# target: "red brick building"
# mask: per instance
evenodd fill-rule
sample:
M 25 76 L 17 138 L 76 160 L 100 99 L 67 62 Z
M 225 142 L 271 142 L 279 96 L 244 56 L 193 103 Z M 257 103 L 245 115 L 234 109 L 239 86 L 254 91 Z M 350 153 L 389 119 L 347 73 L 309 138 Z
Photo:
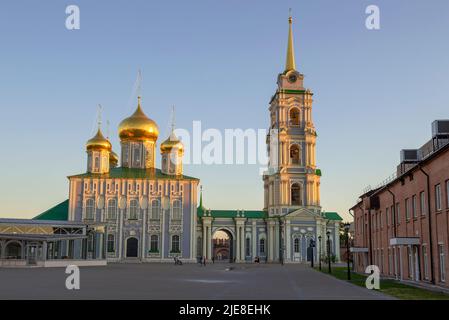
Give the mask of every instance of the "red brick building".
M 449 120 L 441 120 L 432 122 L 432 138 L 418 150 L 401 150 L 401 162 L 398 166 L 396 175 L 382 185 L 361 195 L 358 203 L 351 208 L 354 216 L 354 244 L 352 248 L 354 264 L 354 269 L 359 272 L 364 272 L 368 265 L 377 265 L 383 276 L 394 277 L 401 280 L 409 280 L 433 284 L 444 287 L 449 287 L 449 215 Z

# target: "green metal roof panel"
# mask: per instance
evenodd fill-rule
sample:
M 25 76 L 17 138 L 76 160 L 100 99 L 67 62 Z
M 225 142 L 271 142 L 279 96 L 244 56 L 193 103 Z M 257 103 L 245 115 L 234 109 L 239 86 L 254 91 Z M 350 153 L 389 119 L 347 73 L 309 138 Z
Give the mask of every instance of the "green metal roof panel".
M 237 217 L 237 210 L 211 210 L 211 216 L 215 218 L 233 218 Z M 266 211 L 256 210 L 246 210 L 243 212 L 244 218 L 257 219 L 263 219 L 267 217 L 267 213 Z M 201 218 L 204 214 L 204 209 L 200 207 L 199 207 L 197 211 L 197 216 Z
M 341 216 L 336 212 L 325 212 L 325 218 L 331 220 L 341 221 L 343 220 Z
M 67 178 L 89 178 L 93 177 L 98 178 L 117 178 L 140 179 L 163 179 L 186 180 L 198 180 L 200 179 L 184 175 L 168 175 L 164 174 L 161 170 L 157 168 L 148 169 L 128 168 L 118 167 L 116 168 L 111 168 L 109 173 L 100 174 L 96 173 L 86 173 L 75 175 L 70 176 Z
M 67 221 L 68 219 L 68 210 L 69 200 L 67 199 L 44 212 L 33 218 L 33 220 L 56 220 Z

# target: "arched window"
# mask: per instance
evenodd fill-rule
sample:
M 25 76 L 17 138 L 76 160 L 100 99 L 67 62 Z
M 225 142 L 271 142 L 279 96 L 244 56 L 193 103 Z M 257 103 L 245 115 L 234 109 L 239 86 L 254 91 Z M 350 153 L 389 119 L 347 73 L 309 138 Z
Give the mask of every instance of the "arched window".
M 292 108 L 289 113 L 290 123 L 291 126 L 299 126 L 299 110 L 296 108 Z
M 129 217 L 129 219 L 135 220 L 138 219 L 138 201 L 136 199 L 132 199 L 131 201 L 130 199 Z
M 265 254 L 265 239 L 263 238 L 259 240 L 259 251 L 261 255 L 264 254 Z
M 179 235 L 173 235 L 171 239 L 172 239 L 171 248 L 171 252 L 174 253 L 179 253 L 180 251 L 180 239 Z
M 108 200 L 107 213 L 107 218 L 112 220 L 116 219 L 117 205 L 117 203 L 115 199 L 110 199 Z
M 301 188 L 301 187 L 298 183 L 294 183 L 291 187 L 291 204 L 294 205 L 298 206 L 302 205 Z
M 92 199 L 87 199 L 86 202 L 86 210 L 85 214 L 86 214 L 85 218 L 89 220 L 93 220 L 94 218 L 94 211 L 95 207 L 94 200 Z
M 182 218 L 182 212 L 181 201 L 179 200 L 174 200 L 173 202 L 173 206 L 172 211 L 173 209 L 172 215 L 172 219 L 179 220 Z
M 294 251 L 295 253 L 299 253 L 300 251 L 300 240 L 299 238 L 295 238 L 294 241 Z
M 290 162 L 293 164 L 300 164 L 300 157 L 299 146 L 296 144 L 295 144 L 290 147 Z
M 159 200 L 153 200 L 151 204 L 151 219 L 160 219 L 160 204 Z
M 158 239 L 158 235 L 151 235 L 150 242 L 150 252 L 159 252 Z
M 99 170 L 100 164 L 100 158 L 97 156 L 95 156 L 94 168 L 95 170 Z
M 113 234 L 108 234 L 107 243 L 107 251 L 110 252 L 115 252 L 115 238 Z
M 134 166 L 140 166 L 141 162 L 141 146 L 139 144 L 135 144 L 133 150 L 133 158 Z
M 251 247 L 251 240 L 250 238 L 246 238 L 246 244 L 245 246 L 246 256 L 250 256 L 252 254 L 250 253 Z
M 5 255 L 7 259 L 22 259 L 22 247 L 21 243 L 13 241 L 13 242 L 8 243 L 5 247 Z

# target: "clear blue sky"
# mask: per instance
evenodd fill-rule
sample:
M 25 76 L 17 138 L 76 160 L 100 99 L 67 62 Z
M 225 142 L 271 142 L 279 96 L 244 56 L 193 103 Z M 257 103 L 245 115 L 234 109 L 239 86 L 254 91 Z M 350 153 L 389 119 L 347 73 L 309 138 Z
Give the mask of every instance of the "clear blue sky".
M 84 172 L 86 167 L 85 142 L 93 133 L 97 103 L 104 105 L 104 118 L 110 119 L 112 144 L 119 151 L 117 125 L 134 107 L 130 97 L 138 68 L 143 70 L 143 104 L 145 112 L 158 123 L 164 138 L 169 120 L 169 105 L 177 106 L 177 126 L 190 129 L 194 120 L 201 120 L 204 128 L 266 128 L 268 124 L 268 102 L 275 89 L 276 75 L 283 70 L 286 49 L 288 8 L 292 7 L 295 21 L 294 30 L 297 67 L 306 76 L 305 85 L 314 91 L 314 120 L 318 132 L 317 161 L 323 172 L 321 187 L 323 208 L 345 214 L 367 184 L 375 185 L 393 172 L 398 161 L 400 148 L 417 148 L 430 137 L 430 122 L 438 118 L 449 118 L 449 0 L 417 1 L 413 0 L 393 1 L 263 1 L 259 0 L 143 1 L 3 1 L 0 5 L 0 165 L 0 217 L 31 217 L 68 197 L 67 175 Z M 259 209 L 263 206 L 263 187 L 258 165 L 188 166 L 184 171 L 203 180 L 205 205 L 212 208 L 230 208 Z M 370 4 L 379 5 L 381 12 L 381 31 L 370 31 L 365 28 L 365 7 Z M 78 4 L 81 11 L 81 30 L 69 31 L 65 28 L 65 6 Z

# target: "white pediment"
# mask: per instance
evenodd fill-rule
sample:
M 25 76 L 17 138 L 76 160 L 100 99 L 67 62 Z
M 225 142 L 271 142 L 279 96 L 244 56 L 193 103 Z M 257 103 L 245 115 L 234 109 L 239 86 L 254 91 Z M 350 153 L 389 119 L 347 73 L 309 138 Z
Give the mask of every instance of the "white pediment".
M 293 220 L 313 221 L 315 221 L 319 216 L 317 215 L 312 211 L 306 208 L 300 208 L 296 210 L 291 212 L 285 216 L 286 219 Z

